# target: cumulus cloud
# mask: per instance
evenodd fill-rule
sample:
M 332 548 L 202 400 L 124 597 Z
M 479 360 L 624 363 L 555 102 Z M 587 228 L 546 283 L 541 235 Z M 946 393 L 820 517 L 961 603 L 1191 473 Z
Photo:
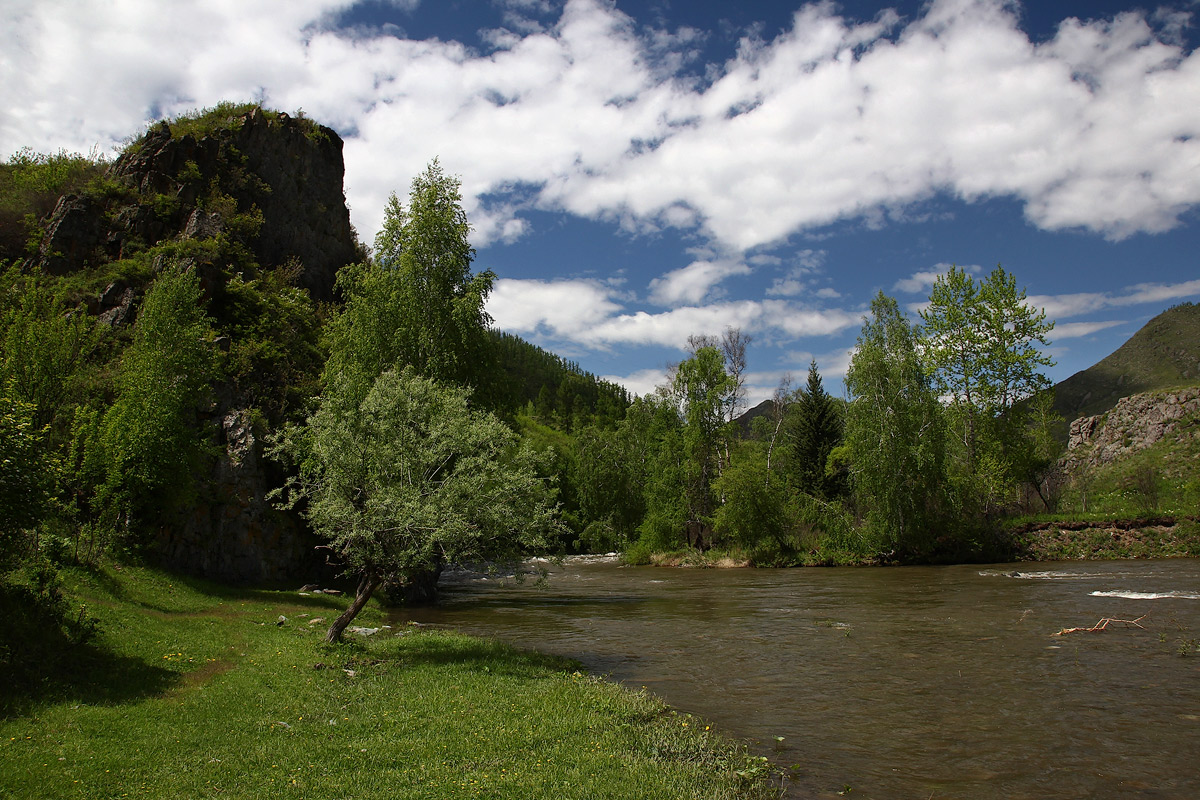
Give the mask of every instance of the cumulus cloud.
M 360 232 L 372 236 L 388 192 L 402 188 L 436 154 L 450 171 L 463 175 L 467 212 L 484 220 L 481 240 L 510 239 L 526 231 L 522 210 L 537 207 L 625 222 L 637 229 L 664 225 L 697 228 L 725 252 L 745 252 L 845 218 L 881 224 L 939 192 L 970 200 L 1006 195 L 1020 201 L 1030 222 L 1045 229 L 1083 228 L 1114 238 L 1171 228 L 1200 198 L 1200 57 L 1180 47 L 1178 15 L 1129 12 L 1107 20 L 1066 20 L 1051 39 L 1034 43 L 1019 27 L 1018 8 L 1005 0 L 934 0 L 919 17 L 903 22 L 891 11 L 863 23 L 840 17 L 830 2 L 802 6 L 789 29 L 770 41 L 748 38 L 726 63 L 684 73 L 702 33 L 646 29 L 602 0 L 569 0 L 561 10 L 544 2 L 508 1 L 507 29 L 486 32 L 477 43 L 404 39 L 396 29 L 337 29 L 352 0 L 305 0 L 268 6 L 134 0 L 101 5 L 55 0 L 13 0 L 0 11 L 0 149 L 107 146 L 159 116 L 232 98 L 252 98 L 291 110 L 302 108 L 346 134 L 347 192 Z M 677 298 L 684 303 L 699 290 L 691 284 Z
M 664 369 L 640 369 L 628 375 L 603 375 L 600 379 L 624 386 L 630 392 L 636 395 L 643 396 L 652 395 L 657 387 L 665 385 L 668 379 L 668 372 Z
M 580 280 L 553 281 L 498 279 L 486 308 L 499 328 L 515 333 L 539 335 L 554 341 L 598 349 L 621 345 L 657 345 L 683 350 L 690 335 L 717 334 L 731 326 L 749 333 L 762 336 L 767 342 L 786 341 L 805 336 L 832 336 L 861 323 L 861 313 L 846 310 L 808 308 L 780 300 L 746 300 L 682 306 L 658 313 L 626 309 L 617 299 L 616 289 L 594 281 Z
M 696 304 L 704 300 L 721 281 L 730 276 L 750 274 L 751 270 L 744 262 L 733 260 L 698 260 L 678 270 L 672 271 L 652 281 L 650 299 L 655 303 L 666 306 L 674 306 L 687 303 Z
M 928 294 L 937 279 L 948 272 L 954 265 L 944 262 L 936 265 L 930 270 L 914 272 L 910 277 L 898 280 L 893 287 L 893 290 L 910 294 Z M 972 274 L 978 274 L 982 271 L 979 265 L 959 265 L 959 269 Z

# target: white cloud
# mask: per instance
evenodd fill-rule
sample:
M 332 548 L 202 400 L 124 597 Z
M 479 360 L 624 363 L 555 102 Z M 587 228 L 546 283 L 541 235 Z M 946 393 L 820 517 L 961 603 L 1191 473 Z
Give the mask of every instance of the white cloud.
M 789 341 L 798 337 L 835 335 L 861 322 L 861 313 L 837 309 L 812 309 L 779 300 L 752 301 L 748 300 L 684 306 L 657 313 L 642 310 L 628 311 L 617 301 L 617 290 L 595 281 L 581 280 L 554 281 L 499 279 L 486 306 L 497 327 L 514 333 L 542 335 L 558 341 L 595 349 L 605 349 L 615 345 L 658 345 L 683 350 L 689 336 L 700 334 L 719 335 L 726 327 L 734 327 L 767 340 Z
M 559 339 L 582 342 L 590 339 L 590 331 L 597 325 L 612 318 L 621 307 L 610 299 L 610 290 L 595 282 L 583 280 L 546 281 L 528 280 L 498 279 L 495 283 L 486 308 L 493 318 L 497 327 L 507 331 L 522 334 L 544 333 Z
M 934 266 L 931 270 L 914 272 L 912 276 L 896 281 L 892 290 L 911 294 L 928 294 L 932 288 L 937 278 L 949 272 L 953 264 L 942 262 Z M 972 274 L 978 274 L 982 271 L 979 265 L 959 265 L 959 269 Z
M 1064 339 L 1085 337 L 1102 330 L 1124 324 L 1125 320 L 1110 320 L 1106 321 L 1069 323 L 1058 325 L 1050 332 L 1049 337 L 1052 341 L 1058 341 Z
M 517 21 L 550 14 L 548 22 L 488 33 L 479 52 L 457 42 L 396 39 L 396 29 L 337 31 L 330 24 L 351 0 L 310 0 L 266 5 L 135 0 L 99 5 L 56 0 L 12 0 L 0 12 L 0 150 L 108 147 L 155 117 L 228 99 L 257 99 L 288 110 L 300 108 L 346 132 L 347 190 L 359 231 L 371 238 L 388 192 L 403 189 L 434 155 L 463 179 L 467 211 L 480 220 L 480 242 L 522 235 L 521 210 L 537 207 L 620 221 L 632 227 L 697 226 L 725 252 L 743 252 L 843 218 L 883 224 L 942 191 L 969 200 L 1005 195 L 1021 202 L 1030 221 L 1044 229 L 1083 228 L 1115 238 L 1173 227 L 1200 199 L 1200 55 L 1180 49 L 1177 19 L 1128 12 L 1108 21 L 1066 21 L 1049 41 L 1033 43 L 1018 25 L 1017 6 L 1005 0 L 936 0 L 903 27 L 892 12 L 864 24 L 838 17 L 831 3 L 807 4 L 796 13 L 792 27 L 771 41 L 746 40 L 726 65 L 709 65 L 711 80 L 700 84 L 671 72 L 694 59 L 698 32 L 645 30 L 608 2 L 569 0 L 557 17 L 545 2 L 509 2 Z
M 675 306 L 687 303 L 693 304 L 700 303 L 724 279 L 731 276 L 749 274 L 752 270 L 744 263 L 733 260 L 700 260 L 653 280 L 650 284 L 651 293 L 649 298 L 655 303 L 666 306 Z
M 1028 304 L 1035 308 L 1044 309 L 1049 319 L 1060 319 L 1083 315 L 1109 308 L 1145 304 L 1161 304 L 1165 302 L 1176 301 L 1200 295 L 1200 279 L 1174 284 L 1145 283 L 1126 287 L 1119 292 L 1107 293 L 1096 292 L 1055 295 L 1038 295 L 1026 297 Z
M 796 253 L 787 272 L 781 277 L 775 279 L 766 292 L 768 296 L 785 297 L 793 297 L 812 292 L 818 297 L 827 298 L 840 296 L 836 291 L 826 288 L 814 292 L 809 276 L 821 271 L 827 255 L 826 250 L 803 249 Z
M 663 369 L 642 369 L 625 376 L 613 375 L 603 375 L 600 379 L 624 386 L 630 392 L 636 395 L 643 396 L 653 394 L 657 387 L 666 384 L 668 377 L 667 371 Z

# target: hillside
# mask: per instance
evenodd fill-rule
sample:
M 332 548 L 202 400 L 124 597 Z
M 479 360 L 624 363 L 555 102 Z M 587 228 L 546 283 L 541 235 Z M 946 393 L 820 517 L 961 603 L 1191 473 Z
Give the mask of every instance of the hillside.
M 1121 398 L 1144 392 L 1159 391 L 1200 382 L 1200 304 L 1184 303 L 1171 308 L 1153 318 L 1117 350 L 1093 366 L 1075 374 L 1055 386 L 1055 409 L 1067 423 L 1078 418 L 1100 414 L 1114 407 Z

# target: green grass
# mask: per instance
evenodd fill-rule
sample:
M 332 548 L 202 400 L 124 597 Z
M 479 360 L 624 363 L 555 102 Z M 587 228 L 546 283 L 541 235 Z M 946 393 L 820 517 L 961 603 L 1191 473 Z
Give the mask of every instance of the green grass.
M 321 644 L 326 623 L 342 609 L 343 599 L 283 592 L 229 590 L 147 569 L 66 571 L 73 602 L 85 602 L 102 626 L 97 641 L 73 653 L 74 669 L 15 697 L 2 697 L 8 712 L 0 721 L 0 797 L 43 798 L 101 797 L 390 798 L 661 798 L 762 796 L 767 766 L 696 719 L 670 711 L 658 700 L 580 673 L 571 662 L 518 651 L 495 642 L 418 628 L 388 629 L 334 648 Z M 384 620 L 379 609 L 368 608 L 358 623 L 376 626 Z
M 1076 477 L 1061 499 L 1060 515 L 1088 518 L 1097 517 L 1114 519 L 1144 516 L 1194 516 L 1200 514 L 1200 430 L 1194 425 L 1182 426 L 1148 448 L 1130 453 L 1117 461 Z

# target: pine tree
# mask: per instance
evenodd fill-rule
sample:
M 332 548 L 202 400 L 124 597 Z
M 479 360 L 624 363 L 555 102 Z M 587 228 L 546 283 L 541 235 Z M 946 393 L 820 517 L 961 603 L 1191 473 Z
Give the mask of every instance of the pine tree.
M 840 415 L 833 400 L 824 389 L 815 359 L 810 364 L 806 387 L 800 390 L 798 399 L 789 410 L 787 422 L 795 480 L 798 489 L 826 500 L 839 493 L 838 481 L 827 476 L 826 469 L 829 454 L 842 440 L 842 424 Z

